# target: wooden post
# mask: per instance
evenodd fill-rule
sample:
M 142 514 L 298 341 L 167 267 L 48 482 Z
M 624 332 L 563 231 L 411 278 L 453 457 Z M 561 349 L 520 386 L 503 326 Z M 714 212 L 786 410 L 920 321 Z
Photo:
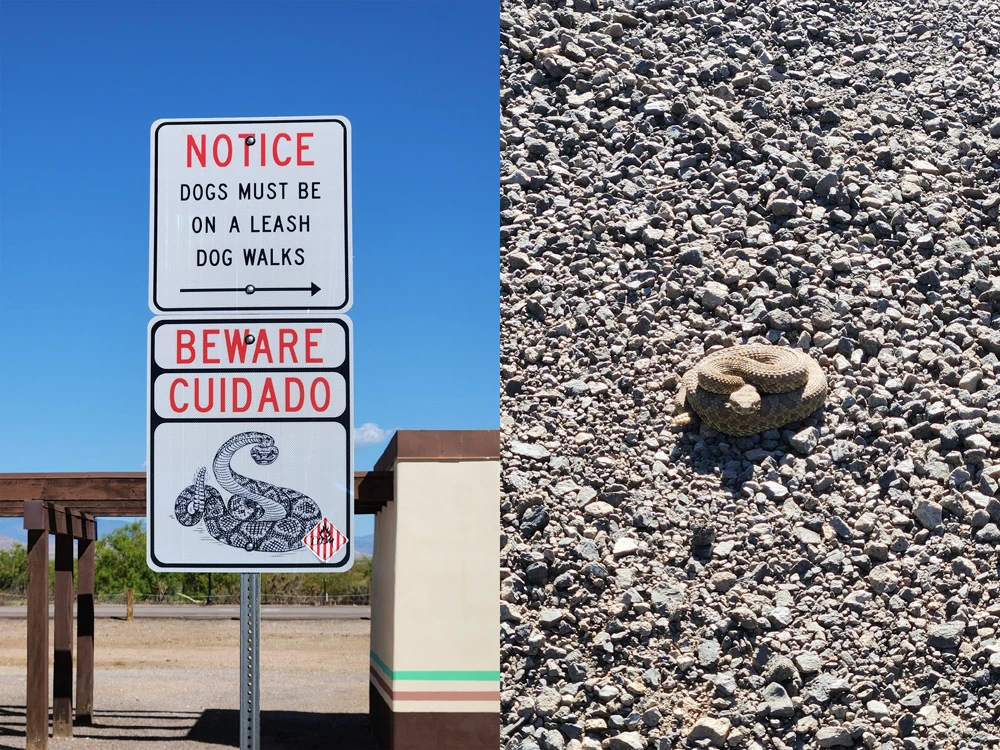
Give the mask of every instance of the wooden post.
M 55 578 L 54 649 L 53 680 L 53 727 L 52 736 L 57 738 L 72 737 L 73 713 L 72 705 L 73 667 L 72 649 L 73 645 L 73 537 L 67 534 L 55 534 Z
M 87 539 L 82 539 L 77 542 L 78 549 L 77 634 L 77 653 L 76 720 L 77 724 L 91 724 L 93 719 L 94 651 L 94 541 Z
M 128 589 L 126 593 L 126 621 L 133 621 L 134 593 L 134 589 Z
M 46 529 L 28 529 L 28 600 L 27 625 L 26 733 L 26 750 L 47 750 L 49 730 L 48 689 L 48 611 L 49 591 L 48 558 L 48 533 Z

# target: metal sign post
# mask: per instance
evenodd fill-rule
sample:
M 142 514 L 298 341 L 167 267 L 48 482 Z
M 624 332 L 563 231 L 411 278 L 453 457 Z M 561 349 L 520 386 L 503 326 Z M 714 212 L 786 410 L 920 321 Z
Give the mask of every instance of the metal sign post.
M 353 377 L 352 324 L 345 314 L 352 306 L 351 126 L 343 116 L 157 120 L 150 129 L 150 222 L 149 307 L 156 316 L 148 328 L 147 513 L 147 563 L 153 571 L 240 572 L 240 750 L 259 750 L 260 572 L 345 571 L 353 565 Z
M 240 721 L 239 725 L 241 750 L 260 750 L 259 714 L 259 681 L 260 667 L 259 663 L 260 623 L 260 573 L 250 573 L 240 575 L 240 653 Z

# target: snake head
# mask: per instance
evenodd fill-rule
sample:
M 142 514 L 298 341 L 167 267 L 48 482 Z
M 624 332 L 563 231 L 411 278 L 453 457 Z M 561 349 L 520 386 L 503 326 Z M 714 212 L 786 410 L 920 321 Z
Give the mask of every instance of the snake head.
M 267 465 L 272 463 L 277 459 L 279 452 L 275 444 L 273 439 L 268 436 L 260 441 L 258 445 L 252 447 L 250 452 L 253 459 L 258 465 Z
M 759 412 L 761 404 L 761 398 L 757 389 L 753 385 L 747 384 L 729 394 L 728 406 L 736 413 L 740 415 L 751 415 Z

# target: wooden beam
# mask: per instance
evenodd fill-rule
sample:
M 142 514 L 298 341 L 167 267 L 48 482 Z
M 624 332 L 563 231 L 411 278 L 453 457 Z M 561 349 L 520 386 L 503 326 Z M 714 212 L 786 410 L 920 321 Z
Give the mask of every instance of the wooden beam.
M 73 536 L 57 533 L 55 541 L 55 579 L 53 690 L 53 738 L 73 737 L 73 726 L 72 689 L 73 685 L 73 597 L 74 593 L 73 570 Z M 65 521 L 71 517 L 59 515 Z
M 72 473 L 16 474 L 0 474 L 0 517 L 20 517 L 27 501 L 44 501 L 55 502 L 74 511 L 94 517 L 146 517 L 146 475 L 142 473 Z M 393 480 L 391 471 L 356 472 L 354 477 L 355 509 L 356 514 L 375 513 L 393 498 Z M 84 538 L 93 538 L 91 533 L 84 530 Z
M 79 725 L 90 725 L 93 720 L 94 652 L 94 557 L 95 543 L 88 539 L 81 539 L 77 544 L 78 569 L 77 592 L 77 661 L 76 706 L 75 722 Z
M 24 528 L 30 530 L 43 530 L 49 533 L 68 536 L 77 539 L 96 539 L 96 525 L 93 518 L 85 513 L 50 502 L 38 500 L 25 500 L 23 506 Z
M 26 682 L 26 750 L 47 750 L 49 731 L 48 686 L 48 635 L 49 619 L 48 608 L 49 592 L 48 537 L 47 529 L 28 529 L 27 677 Z

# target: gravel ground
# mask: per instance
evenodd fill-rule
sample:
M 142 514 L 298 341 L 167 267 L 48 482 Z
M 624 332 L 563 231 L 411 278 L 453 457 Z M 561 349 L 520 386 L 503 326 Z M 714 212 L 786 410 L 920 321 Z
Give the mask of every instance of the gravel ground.
M 501 18 L 501 357 L 504 502 L 501 562 L 502 715 L 505 750 L 659 750 L 680 746 L 749 748 L 855 747 L 916 750 L 1000 747 L 1000 496 L 1000 111 L 1000 2 L 739 2 L 664 0 L 503 0 Z M 831 384 L 825 408 L 800 424 L 748 438 L 726 438 L 704 426 L 682 430 L 672 426 L 678 378 L 711 348 L 742 342 L 798 346 L 820 361 Z
M 197 621 L 137 619 L 132 622 L 98 619 L 95 623 L 95 726 L 74 727 L 74 739 L 50 740 L 51 749 L 106 750 L 130 747 L 167 747 L 182 750 L 238 746 L 238 621 Z M 366 750 L 377 747 L 368 737 L 368 677 L 369 621 L 329 620 L 324 621 L 264 621 L 262 628 L 261 655 L 261 700 L 262 748 L 330 748 L 332 736 L 338 740 L 337 750 Z M 24 748 L 25 660 L 25 621 L 0 620 L 0 747 Z

